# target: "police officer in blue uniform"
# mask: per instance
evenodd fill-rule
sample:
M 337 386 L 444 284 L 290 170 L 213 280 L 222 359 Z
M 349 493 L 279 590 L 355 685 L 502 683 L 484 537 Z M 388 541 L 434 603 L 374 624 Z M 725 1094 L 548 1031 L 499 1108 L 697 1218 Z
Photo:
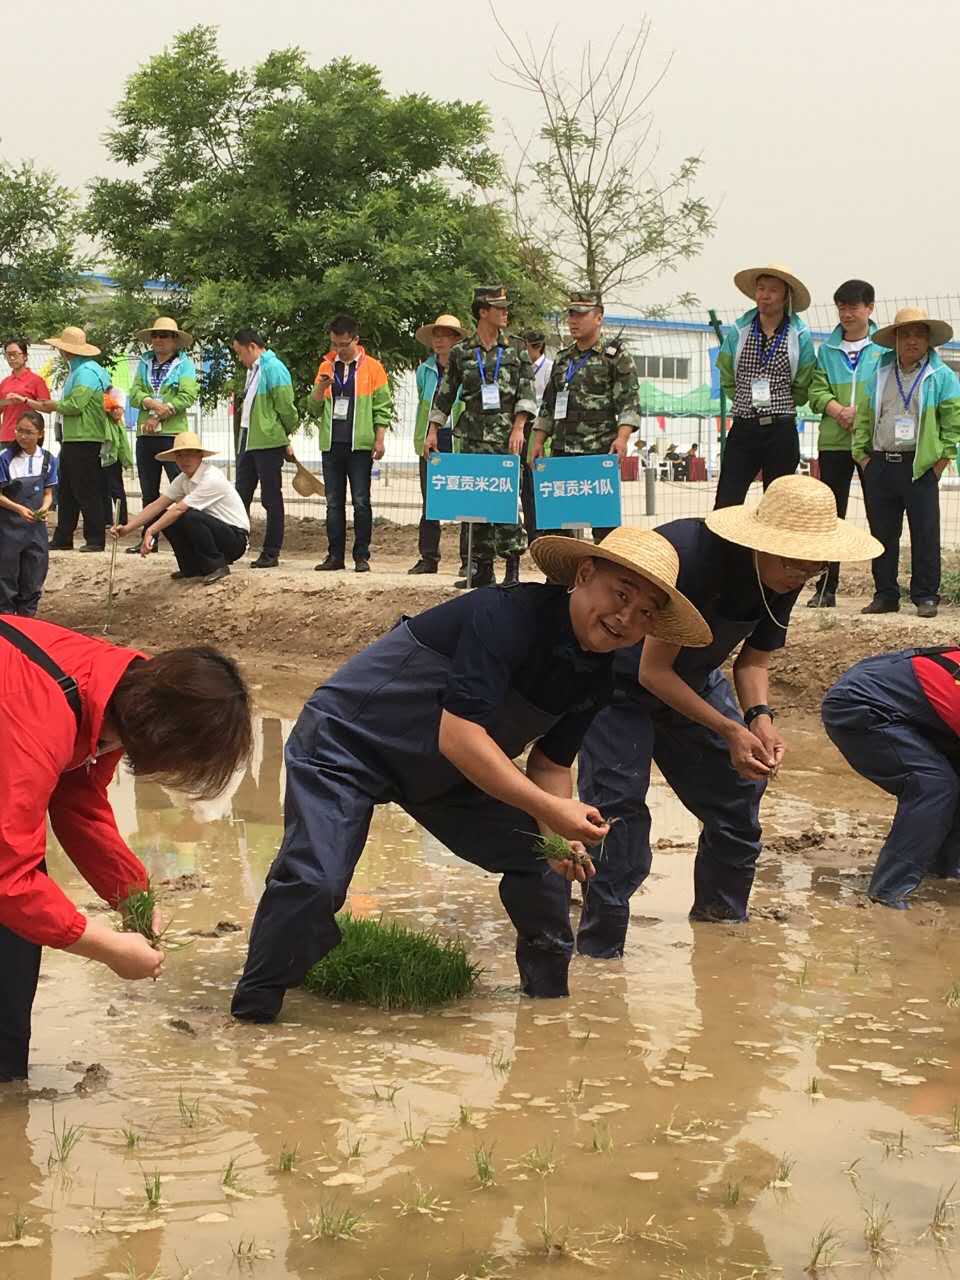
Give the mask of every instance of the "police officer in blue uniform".
M 680 563 L 679 586 L 703 614 L 713 634 L 712 644 L 696 650 L 653 638 L 616 654 L 616 691 L 612 704 L 597 715 L 584 738 L 579 765 L 580 799 L 599 808 L 611 827 L 596 874 L 587 887 L 577 939 L 579 952 L 599 959 L 623 955 L 632 896 L 649 874 L 651 817 L 645 801 L 654 761 L 679 799 L 703 823 L 694 869 L 694 900 L 690 915 L 694 920 L 745 920 L 760 844 L 759 806 L 767 781 L 780 764 L 785 749 L 768 702 L 769 655 L 784 645 L 791 610 L 804 583 L 834 561 L 870 559 L 882 549 L 876 540 L 837 517 L 834 498 L 828 486 L 807 476 L 775 478 L 757 507 L 737 506 L 715 511 L 705 519 L 680 519 L 657 530 L 676 550 Z M 719 667 L 739 648 L 733 669 L 737 698 Z
M 706 644 L 711 637 L 700 615 L 676 589 L 677 558 L 669 544 L 653 532 L 617 528 L 597 548 L 560 537 L 538 539 L 532 554 L 553 582 L 475 591 L 406 620 L 351 660 L 309 699 L 286 746 L 285 835 L 254 920 L 246 965 L 231 1007 L 240 1019 L 267 1023 L 278 1014 L 286 991 L 341 940 L 334 914 L 342 907 L 377 804 L 394 801 L 459 857 L 500 875 L 500 898 L 518 932 L 516 954 L 523 992 L 534 997 L 565 997 L 573 939 L 568 916 L 569 879 L 584 880 L 594 870 L 582 846 L 603 840 L 609 830 L 598 808 L 574 799 L 571 769 L 587 725 L 613 692 L 613 652 L 651 634 L 673 644 Z M 534 839 L 546 830 L 580 843 L 576 858 L 548 865 L 537 857 Z M 533 743 L 524 772 L 511 763 Z

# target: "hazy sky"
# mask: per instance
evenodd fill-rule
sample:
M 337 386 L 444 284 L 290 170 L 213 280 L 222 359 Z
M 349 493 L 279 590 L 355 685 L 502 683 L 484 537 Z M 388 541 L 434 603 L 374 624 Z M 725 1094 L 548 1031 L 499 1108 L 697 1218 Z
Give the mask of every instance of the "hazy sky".
M 631 14 L 647 12 L 654 25 L 648 53 L 652 73 L 672 51 L 673 67 L 653 100 L 664 164 L 696 151 L 706 157 L 699 188 L 718 207 L 718 230 L 700 257 L 651 287 L 644 297 L 652 302 L 686 289 L 721 310 L 736 305 L 733 270 L 771 260 L 787 263 L 809 284 L 816 302 L 828 302 L 836 283 L 853 275 L 872 280 L 880 297 L 955 293 L 952 222 L 960 201 L 960 170 L 952 137 L 959 90 L 956 67 L 956 0 L 723 0 L 714 4 L 677 0 L 587 5 L 570 0 L 510 6 L 499 0 L 498 11 L 512 31 L 542 39 L 554 22 L 561 24 L 559 50 L 575 66 L 586 38 L 601 46 Z M 168 0 L 157 7 L 118 0 L 45 0 L 37 14 L 13 0 L 3 37 L 5 98 L 0 124 L 0 152 L 7 160 L 30 156 L 77 187 L 108 166 L 100 139 L 126 77 L 179 30 L 202 21 L 220 26 L 223 53 L 231 63 L 251 63 L 269 49 L 298 43 L 318 63 L 343 54 L 379 65 L 390 92 L 423 91 L 440 98 L 482 99 L 489 104 L 503 143 L 512 124 L 521 135 L 533 100 L 497 81 L 499 36 L 484 0 L 447 5 L 421 0 L 370 0 L 332 5 L 305 0 Z

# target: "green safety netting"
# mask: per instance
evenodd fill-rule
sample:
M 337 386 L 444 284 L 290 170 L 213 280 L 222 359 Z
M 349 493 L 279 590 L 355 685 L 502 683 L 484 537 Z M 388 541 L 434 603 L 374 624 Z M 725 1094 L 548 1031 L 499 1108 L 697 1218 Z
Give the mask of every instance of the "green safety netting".
M 703 384 L 685 393 L 675 394 L 665 391 L 652 381 L 644 381 L 639 384 L 640 411 L 651 416 L 680 418 L 685 417 L 699 418 L 720 417 L 720 398 L 711 398 L 709 384 Z M 798 412 L 798 417 L 803 420 L 818 420 L 818 416 L 806 404 Z M 726 407 L 728 416 L 732 413 L 729 402 Z

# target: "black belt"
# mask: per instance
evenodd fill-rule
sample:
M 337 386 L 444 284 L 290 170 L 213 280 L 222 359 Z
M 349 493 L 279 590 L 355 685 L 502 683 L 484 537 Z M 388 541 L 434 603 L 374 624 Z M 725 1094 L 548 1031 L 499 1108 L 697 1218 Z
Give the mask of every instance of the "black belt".
M 773 425 L 774 423 L 787 422 L 796 423 L 796 414 L 777 414 L 775 415 L 754 415 L 750 416 L 744 415 L 738 415 L 744 422 L 755 422 L 763 426 Z
M 80 695 L 76 681 L 65 673 L 48 654 L 22 632 L 4 621 L 0 619 L 0 637 L 4 638 L 51 678 L 61 689 L 75 717 L 79 731 L 82 713 Z
M 871 457 L 882 460 L 888 463 L 900 464 L 905 460 L 914 458 L 915 450 L 899 452 L 871 451 Z

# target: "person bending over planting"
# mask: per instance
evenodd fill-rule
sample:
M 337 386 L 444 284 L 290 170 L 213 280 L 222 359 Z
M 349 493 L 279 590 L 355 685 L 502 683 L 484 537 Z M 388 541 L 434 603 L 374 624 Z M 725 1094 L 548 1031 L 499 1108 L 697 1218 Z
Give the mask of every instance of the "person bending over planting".
M 571 766 L 587 726 L 612 693 L 613 653 L 651 634 L 677 645 L 709 643 L 711 633 L 699 614 L 675 588 L 679 564 L 672 546 L 652 532 L 621 527 L 594 548 L 560 536 L 538 539 L 531 553 L 543 568 L 546 555 L 561 584 L 531 584 L 475 591 L 402 622 L 349 662 L 309 699 L 286 745 L 285 835 L 254 920 L 246 964 L 231 1009 L 241 1019 L 268 1023 L 279 1013 L 286 989 L 301 983 L 307 971 L 341 940 L 334 914 L 342 907 L 377 804 L 394 801 L 458 856 L 501 876 L 500 897 L 518 932 L 516 955 L 523 992 L 536 997 L 565 997 L 573 941 L 568 917 L 569 879 L 586 880 L 594 871 L 583 845 L 601 841 L 609 829 L 599 809 L 573 798 Z M 573 842 L 567 857 L 548 864 L 537 852 L 537 839 L 552 833 Z M 533 743 L 524 773 L 512 763 Z
M 0 773 L 5 798 L 0 819 L 0 1082 L 25 1078 L 27 1071 L 32 1011 L 43 945 L 102 962 L 124 979 L 156 978 L 162 970 L 164 953 L 137 932 L 120 932 L 79 912 L 45 871 L 46 815 L 65 851 L 97 893 L 115 908 L 148 884 L 147 871 L 120 836 L 106 791 L 123 755 L 134 773 L 199 796 L 217 795 L 249 753 L 251 737 L 249 696 L 236 664 L 211 647 L 172 649 L 153 658 L 42 621 L 0 618 Z

